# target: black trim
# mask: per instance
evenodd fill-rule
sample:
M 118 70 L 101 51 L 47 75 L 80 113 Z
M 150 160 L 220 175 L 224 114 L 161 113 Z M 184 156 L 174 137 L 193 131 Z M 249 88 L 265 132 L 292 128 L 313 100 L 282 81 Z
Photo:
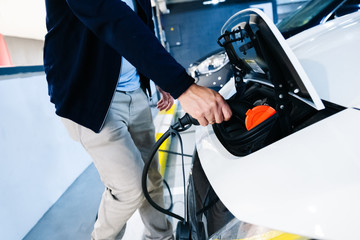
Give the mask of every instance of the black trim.
M 0 76 L 3 75 L 12 75 L 22 73 L 29 73 L 40 72 L 44 72 L 44 68 L 43 65 L 37 65 L 35 66 L 28 66 L 10 67 L 0 67 Z

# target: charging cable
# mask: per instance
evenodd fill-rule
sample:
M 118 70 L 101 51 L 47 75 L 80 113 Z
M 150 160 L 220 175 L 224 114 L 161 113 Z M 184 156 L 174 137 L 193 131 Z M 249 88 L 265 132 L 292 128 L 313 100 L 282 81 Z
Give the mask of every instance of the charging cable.
M 187 211 L 186 191 L 184 161 L 183 146 L 181 137 L 179 133 L 185 131 L 191 127 L 191 125 L 199 125 L 199 122 L 186 113 L 182 118 L 179 118 L 177 122 L 169 127 L 169 128 L 159 139 L 152 148 L 150 158 L 144 167 L 142 177 L 142 186 L 143 192 L 145 197 L 152 206 L 159 211 L 165 214 L 175 218 L 183 222 L 188 222 Z M 184 202 L 185 206 L 184 209 L 184 218 L 172 212 L 168 209 L 165 209 L 153 201 L 150 196 L 147 187 L 147 175 L 154 156 L 161 145 L 166 139 L 171 136 L 175 136 L 179 139 L 181 151 L 182 161 L 183 178 L 184 192 Z

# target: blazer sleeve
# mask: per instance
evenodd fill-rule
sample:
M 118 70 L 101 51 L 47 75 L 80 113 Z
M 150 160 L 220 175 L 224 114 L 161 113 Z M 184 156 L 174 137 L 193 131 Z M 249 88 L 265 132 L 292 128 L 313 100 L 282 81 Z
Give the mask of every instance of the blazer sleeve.
M 163 47 L 152 31 L 133 10 L 122 1 L 118 0 L 66 0 L 68 5 L 74 14 L 85 25 L 100 39 L 109 45 L 138 69 L 142 74 L 151 79 L 164 90 L 168 92 L 175 98 L 181 95 L 194 81 L 186 72 L 186 71 Z M 151 7 L 150 10 L 143 9 L 146 13 L 151 15 Z M 144 7 L 144 3 L 139 5 Z

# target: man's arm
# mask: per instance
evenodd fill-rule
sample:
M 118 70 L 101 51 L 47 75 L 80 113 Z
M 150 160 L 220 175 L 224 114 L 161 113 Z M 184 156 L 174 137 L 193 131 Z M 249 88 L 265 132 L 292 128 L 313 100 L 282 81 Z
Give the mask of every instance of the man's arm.
M 186 72 L 186 71 L 163 47 L 150 28 L 138 17 L 136 13 L 121 0 L 66 0 L 70 8 L 75 16 L 100 39 L 104 41 L 139 70 L 140 73 L 151 79 L 165 91 L 170 93 L 175 99 L 179 96 L 195 81 Z M 151 9 L 148 0 L 140 0 L 148 16 L 151 15 Z
M 163 47 L 148 26 L 123 2 L 119 0 L 66 0 L 73 13 L 97 36 L 117 51 L 120 55 L 124 57 L 143 74 L 151 79 L 165 91 L 170 93 L 174 98 L 178 98 L 184 110 L 198 120 L 200 124 L 204 126 L 215 122 L 219 123 L 230 118 L 231 114 L 230 108 L 221 96 L 214 91 L 194 84 L 194 79 L 189 76 L 186 71 Z

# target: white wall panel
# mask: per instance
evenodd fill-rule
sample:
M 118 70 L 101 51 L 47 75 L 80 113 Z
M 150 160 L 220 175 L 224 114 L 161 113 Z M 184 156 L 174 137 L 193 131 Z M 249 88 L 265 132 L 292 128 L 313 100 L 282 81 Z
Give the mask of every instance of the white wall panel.
M 47 93 L 47 86 L 44 74 L 40 75 L 4 80 L 4 76 L 0 76 L 0 195 L 0 233 L 1 239 L 22 239 L 42 216 L 56 201 L 91 162 L 90 156 L 84 151 L 80 144 L 70 139 L 61 121 L 54 113 L 54 105 L 49 102 L 49 97 Z

